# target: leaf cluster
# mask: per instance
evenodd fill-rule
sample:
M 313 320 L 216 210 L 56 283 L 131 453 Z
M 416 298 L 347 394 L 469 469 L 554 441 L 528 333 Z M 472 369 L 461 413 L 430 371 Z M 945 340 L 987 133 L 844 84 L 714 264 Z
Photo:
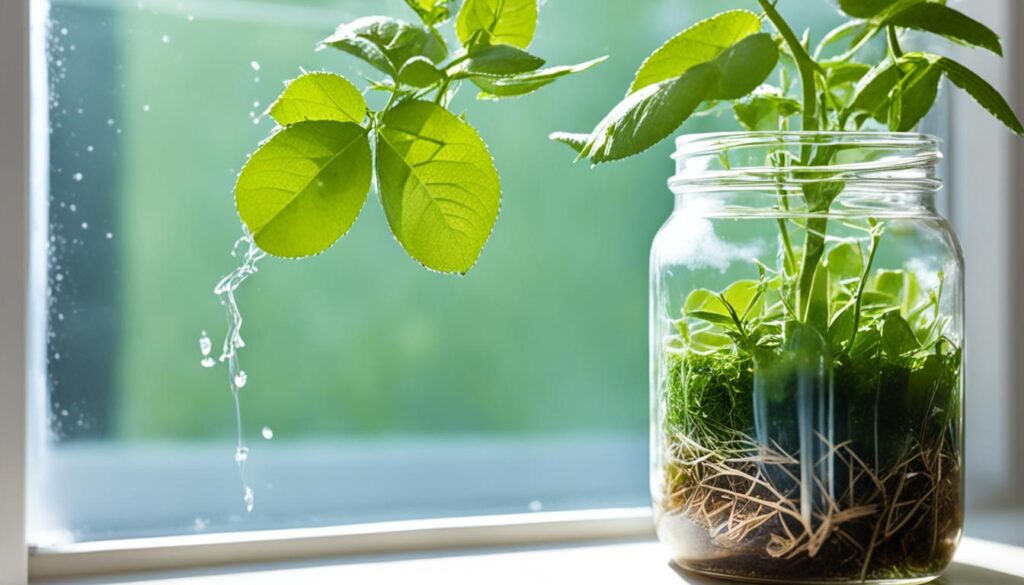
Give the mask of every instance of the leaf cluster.
M 731 103 L 737 122 L 747 130 L 787 130 L 799 115 L 802 130 L 859 131 L 871 120 L 894 131 L 912 131 L 934 105 L 944 78 L 967 93 L 1016 134 L 1024 134 L 1024 127 L 1004 98 L 984 79 L 949 57 L 923 52 L 904 53 L 900 46 L 900 33 L 910 30 L 931 34 L 964 45 L 981 48 L 1001 56 L 1003 49 L 998 35 L 981 23 L 937 0 L 840 0 L 839 8 L 849 19 L 823 36 L 812 52 L 809 31 L 799 39 L 776 8 L 777 0 L 757 0 L 763 14 L 742 10 L 725 11 L 685 29 L 653 52 L 639 68 L 625 98 L 589 133 L 556 132 L 550 137 L 573 148 L 580 158 L 596 164 L 622 159 L 641 153 L 672 134 L 685 121 L 703 108 L 721 102 Z M 863 61 L 872 40 L 884 35 L 888 44 L 887 56 L 879 62 Z M 776 29 L 771 33 L 762 30 L 766 20 Z M 800 78 L 800 93 L 795 92 L 794 78 Z M 778 86 L 768 82 L 773 73 L 778 77 Z
M 369 108 L 362 92 L 346 77 L 326 72 L 307 72 L 291 82 L 266 112 L 280 125 L 250 157 L 237 179 L 234 198 L 240 216 L 259 247 L 274 256 L 296 258 L 321 253 L 348 231 L 358 217 L 374 178 L 391 231 L 408 254 L 428 269 L 446 273 L 465 273 L 475 264 L 496 222 L 501 198 L 500 179 L 485 142 L 464 118 L 450 111 L 451 98 L 464 82 L 477 86 L 480 99 L 503 99 L 529 94 L 565 76 L 589 69 L 604 59 L 569 66 L 545 67 L 545 60 L 528 52 L 538 22 L 538 0 L 405 0 L 421 22 L 415 24 L 388 17 L 367 17 L 343 24 L 320 43 L 320 48 L 338 50 L 360 59 L 384 76 L 369 83 L 368 89 L 387 94 L 387 104 L 377 112 Z M 453 50 L 439 29 L 444 25 L 453 25 L 459 46 Z

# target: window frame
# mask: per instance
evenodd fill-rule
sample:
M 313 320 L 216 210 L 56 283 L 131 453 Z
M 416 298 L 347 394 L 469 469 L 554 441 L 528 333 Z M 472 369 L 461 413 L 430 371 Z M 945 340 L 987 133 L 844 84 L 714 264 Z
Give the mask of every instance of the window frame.
M 29 269 L 29 127 L 29 39 L 30 35 L 29 0 L 9 0 L 0 4 L 0 140 L 0 406 L 0 520 L 0 584 L 24 583 L 28 577 L 26 546 L 27 394 L 27 320 Z
M 29 551 L 27 540 L 28 461 L 45 432 L 28 417 L 30 399 L 44 400 L 43 368 L 45 315 L 39 299 L 45 299 L 45 237 L 47 174 L 47 124 L 45 37 L 48 9 L 47 0 L 5 0 L 0 5 L 0 300 L 0 520 L 0 585 L 26 583 L 30 578 L 63 577 L 167 568 L 332 556 L 590 540 L 648 537 L 653 534 L 649 508 L 561 512 L 383 523 L 320 529 L 281 530 L 87 543 Z M 1024 342 L 1013 346 L 1024 329 L 1024 310 L 1011 301 L 1024 290 L 1024 235 L 1013 228 L 1024 219 L 1024 203 L 1014 198 L 1014 184 L 1024 184 L 1024 148 L 966 96 L 957 91 L 950 107 L 949 188 L 954 193 L 990 192 L 996 195 L 965 205 L 966 194 L 951 201 L 950 217 L 962 237 L 970 266 L 977 250 L 987 257 L 980 271 L 968 274 L 969 281 L 992 294 L 968 297 L 969 328 L 993 334 L 972 334 L 967 386 L 980 407 L 968 416 L 976 428 L 990 425 L 984 442 L 997 451 L 988 458 L 972 458 L 971 467 L 980 470 L 978 482 L 992 485 L 983 502 L 1023 505 L 1024 497 L 1012 488 L 1024 473 L 1019 453 L 1024 446 L 1024 433 L 1008 423 L 1024 417 L 1024 398 L 1013 392 L 1015 375 L 1024 373 Z M 993 66 L 992 59 L 965 51 L 960 55 L 966 64 L 994 77 L 998 87 L 1013 96 L 1018 112 L 1024 110 L 1024 71 L 1010 66 L 1013 56 L 1024 61 L 1024 44 L 1006 33 L 1010 58 Z M 1005 33 L 1024 26 L 1024 8 L 1009 0 L 995 0 L 981 5 L 959 6 Z M 958 149 L 961 142 L 997 145 L 997 157 L 988 149 Z M 978 168 L 992 169 L 982 177 L 970 171 Z M 1012 307 L 1010 316 L 997 307 Z

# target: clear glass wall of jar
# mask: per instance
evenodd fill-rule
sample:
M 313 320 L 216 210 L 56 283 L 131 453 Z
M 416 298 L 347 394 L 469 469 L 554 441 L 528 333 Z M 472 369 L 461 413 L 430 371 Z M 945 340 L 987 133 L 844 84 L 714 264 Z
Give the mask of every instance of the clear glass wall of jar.
M 746 581 L 801 583 L 920 583 L 933 579 L 948 565 L 959 542 L 963 521 L 963 262 L 957 238 L 935 208 L 936 165 L 941 158 L 938 139 L 918 134 L 797 133 L 724 133 L 683 137 L 677 141 L 677 174 L 668 182 L 676 198 L 675 210 L 655 238 L 651 258 L 652 461 L 651 480 L 658 534 L 680 568 Z

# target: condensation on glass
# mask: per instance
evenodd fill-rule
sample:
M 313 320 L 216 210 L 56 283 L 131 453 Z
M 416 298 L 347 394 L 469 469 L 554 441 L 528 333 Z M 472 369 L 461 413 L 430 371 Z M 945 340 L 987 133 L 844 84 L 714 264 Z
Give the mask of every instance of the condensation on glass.
M 659 537 L 679 567 L 697 572 L 751 581 L 798 583 L 867 582 L 909 583 L 930 581 L 948 565 L 958 544 L 963 523 L 963 261 L 956 237 L 935 208 L 939 140 L 918 134 L 730 133 L 684 137 L 677 142 L 676 173 L 669 183 L 676 199 L 674 211 L 655 238 L 651 256 L 650 328 L 652 433 L 651 483 Z

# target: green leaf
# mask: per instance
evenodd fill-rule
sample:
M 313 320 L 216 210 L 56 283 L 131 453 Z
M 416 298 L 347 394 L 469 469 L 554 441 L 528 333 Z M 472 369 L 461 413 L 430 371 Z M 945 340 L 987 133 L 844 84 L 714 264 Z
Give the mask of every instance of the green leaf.
M 1024 135 L 1024 128 L 1011 107 L 995 88 L 969 69 L 949 58 L 939 57 L 936 63 L 943 71 L 951 82 L 967 92 L 983 107 L 1015 133 L 1019 135 Z
M 964 14 L 941 3 L 929 2 L 912 3 L 884 19 L 884 25 L 913 29 L 938 34 L 955 41 L 965 44 L 984 48 L 1002 56 L 1003 50 L 999 36 L 985 25 Z
M 758 32 L 761 28 L 761 21 L 755 13 L 744 10 L 734 10 L 722 13 L 702 21 L 686 29 L 668 41 L 648 57 L 637 72 L 634 80 L 629 90 L 631 94 L 651 85 L 680 76 L 697 65 L 711 61 L 741 40 Z
M 710 64 L 704 64 L 690 69 L 679 77 L 648 86 L 630 95 L 616 106 L 593 131 L 590 142 L 580 155 L 590 157 L 594 164 L 625 158 L 647 150 L 674 132 L 693 112 L 706 97 L 717 76 L 717 70 Z
M 288 84 L 284 92 L 271 106 L 268 111 L 271 117 L 281 125 L 285 126 L 304 121 L 332 121 L 362 123 L 367 114 L 367 105 L 359 90 L 347 80 L 339 75 L 323 72 L 305 73 Z
M 437 68 L 430 60 L 424 57 L 413 57 L 404 64 L 398 74 L 397 80 L 401 83 L 413 87 L 422 88 L 432 86 L 445 78 L 445 73 Z
M 905 281 L 905 272 L 901 270 L 885 270 L 883 269 L 876 272 L 872 285 L 873 290 L 884 294 L 894 299 L 900 299 L 903 292 Z
M 818 44 L 815 50 L 814 55 L 815 59 L 820 58 L 825 50 L 845 40 L 849 40 L 847 47 L 860 40 L 867 31 L 869 24 L 863 21 L 853 20 L 844 22 L 827 33 Z
M 833 344 L 846 343 L 853 335 L 853 331 L 856 314 L 856 305 L 853 303 L 849 303 L 839 310 L 833 318 L 828 330 L 828 336 Z
M 697 353 L 711 353 L 732 345 L 732 338 L 727 335 L 708 330 L 703 330 L 694 332 L 690 335 L 690 342 L 689 346 L 691 350 Z
M 451 8 L 452 0 L 405 0 L 407 5 L 414 10 L 424 23 L 429 26 L 434 26 L 442 23 L 448 20 L 451 15 Z
M 372 173 L 370 148 L 366 130 L 351 122 L 323 121 L 297 122 L 275 134 L 253 154 L 242 170 L 235 186 L 235 199 L 239 215 L 261 249 L 275 256 L 293 258 L 317 254 L 328 248 L 352 226 L 364 203 L 370 186 Z
M 488 45 L 472 53 L 465 67 L 465 73 L 469 75 L 475 74 L 492 75 L 511 75 L 535 71 L 545 64 L 544 60 L 531 54 L 520 48 L 506 44 L 497 44 L 495 45 Z
M 582 153 L 590 139 L 590 135 L 583 133 L 555 132 L 548 135 L 551 140 L 565 144 L 574 150 L 578 153 Z
M 854 90 L 854 96 L 849 107 L 850 111 L 862 112 L 882 121 L 887 119 L 889 100 L 889 96 L 899 81 L 900 72 L 892 61 L 887 59 L 874 67 L 863 77 Z
M 867 64 L 852 62 L 839 62 L 837 63 L 829 64 L 827 68 L 827 78 L 829 87 L 834 89 L 847 84 L 856 84 L 862 79 L 871 71 L 871 67 Z
M 675 131 L 696 109 L 703 100 L 736 99 L 756 89 L 773 70 L 778 60 L 778 52 L 775 44 L 767 33 L 748 36 L 723 52 L 713 61 L 690 68 L 679 77 L 644 87 L 631 94 L 611 111 L 592 133 L 591 142 L 581 155 L 590 157 L 595 164 L 624 158 L 640 153 L 656 144 Z
M 878 15 L 893 5 L 893 0 L 839 0 L 839 7 L 847 15 L 859 18 L 870 18 Z
M 937 99 L 943 71 L 934 63 L 934 58 L 907 56 L 899 61 L 903 73 L 894 89 L 891 110 L 888 118 L 890 130 L 900 132 L 911 131 L 931 109 Z
M 834 247 L 827 255 L 826 263 L 832 282 L 836 284 L 847 280 L 860 278 L 864 269 L 864 262 L 860 247 L 856 242 L 845 242 Z
M 608 57 L 601 57 L 596 59 L 575 65 L 553 67 L 522 74 L 502 77 L 482 76 L 475 76 L 470 79 L 482 90 L 477 99 L 494 100 L 516 97 L 528 94 L 547 86 L 562 77 L 582 72 L 587 70 L 606 60 Z
M 755 131 L 778 130 L 780 126 L 780 118 L 785 118 L 798 114 L 801 110 L 801 105 L 797 100 L 783 96 L 781 90 L 772 86 L 762 85 L 751 94 L 735 102 L 733 108 L 736 119 L 747 130 Z
M 487 147 L 474 129 L 461 119 L 440 106 L 424 101 L 406 101 L 386 112 L 377 133 L 377 181 L 386 216 L 393 233 L 408 254 L 429 269 L 447 273 L 466 273 L 475 263 L 494 226 L 500 206 L 500 181 Z
M 320 46 L 328 46 L 344 51 L 365 61 L 377 69 L 395 78 L 408 60 L 420 56 L 425 57 L 434 63 L 439 63 L 445 59 L 448 53 L 442 39 L 423 27 L 410 24 L 394 18 L 377 16 L 364 18 L 339 26 L 336 32 L 322 41 Z
M 776 67 L 778 60 L 778 47 L 769 33 L 759 33 L 745 38 L 723 52 L 712 62 L 718 73 L 714 84 L 708 94 L 708 99 L 719 100 L 732 100 L 742 98 L 760 86 Z
M 891 311 L 883 316 L 881 336 L 882 348 L 891 358 L 898 358 L 906 354 L 919 349 L 920 345 L 908 323 L 901 317 L 897 311 Z
M 735 329 L 735 322 L 730 315 L 709 311 L 693 311 L 687 314 L 690 317 L 725 326 Z
M 761 283 L 755 280 L 739 280 L 728 286 L 723 293 L 725 300 L 733 309 L 739 317 L 746 317 L 752 314 L 755 315 L 759 314 L 763 308 L 763 297 L 760 293 Z
M 538 0 L 467 0 L 457 16 L 456 29 L 458 37 L 464 46 L 468 46 L 477 38 L 481 37 L 493 44 L 503 43 L 522 48 L 528 47 L 534 36 L 538 18 Z

